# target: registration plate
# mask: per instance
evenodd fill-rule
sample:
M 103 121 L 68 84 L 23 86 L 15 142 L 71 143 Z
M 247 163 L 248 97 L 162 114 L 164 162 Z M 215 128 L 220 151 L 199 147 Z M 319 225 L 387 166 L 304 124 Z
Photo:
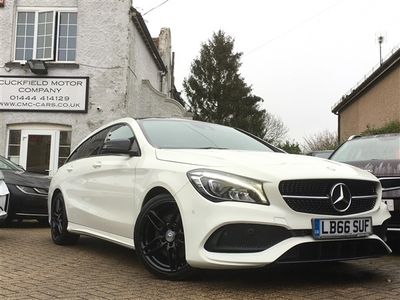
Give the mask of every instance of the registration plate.
M 372 234 L 372 220 L 369 216 L 368 218 L 339 219 L 312 219 L 313 235 L 314 239 L 326 239 L 337 238 L 354 237 L 358 237 L 367 236 Z

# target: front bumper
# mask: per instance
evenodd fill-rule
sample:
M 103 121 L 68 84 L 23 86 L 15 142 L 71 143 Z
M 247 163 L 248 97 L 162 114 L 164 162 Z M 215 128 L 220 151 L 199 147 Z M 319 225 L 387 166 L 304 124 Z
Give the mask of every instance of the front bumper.
M 0 220 L 2 220 L 6 218 L 7 217 L 8 203 L 9 192 L 7 187 L 4 181 L 0 181 Z
M 12 218 L 28 219 L 33 218 L 48 218 L 47 199 L 47 195 L 32 195 L 21 192 L 15 185 L 8 185 L 10 193 L 8 215 Z
M 315 240 L 311 234 L 311 219 L 322 216 L 296 212 L 290 209 L 282 198 L 278 190 L 271 187 L 267 194 L 271 203 L 269 206 L 264 205 L 233 202 L 224 202 L 214 203 L 203 198 L 191 185 L 187 184 L 174 196 L 181 211 L 185 234 L 186 254 L 186 260 L 191 266 L 199 268 L 236 268 L 261 267 L 274 262 L 292 262 L 315 261 L 343 260 L 379 256 L 391 253 L 390 249 L 382 239 L 384 235 L 384 223 L 390 216 L 385 205 L 377 205 L 371 211 L 346 216 L 342 218 L 371 216 L 375 232 L 371 236 L 362 238 L 327 240 Z M 218 252 L 209 245 L 210 237 L 222 227 L 233 224 L 252 224 L 256 227 L 262 225 L 274 228 L 282 228 L 290 234 L 278 234 L 279 238 L 273 237 L 274 241 L 268 245 L 258 245 L 260 249 L 249 249 L 252 251 L 231 251 L 227 249 Z M 320 255 L 307 255 L 307 253 L 320 253 Z M 243 235 L 239 234 L 237 238 L 242 239 Z M 337 249 L 331 252 L 330 249 Z
M 391 217 L 389 221 L 388 222 L 388 232 L 391 232 L 400 234 L 400 211 L 393 211 L 389 213 L 391 213 Z
M 400 234 L 400 190 L 396 189 L 398 190 L 383 191 L 382 196 L 382 200 L 384 201 L 388 201 L 388 202 L 387 206 L 390 212 L 391 216 L 391 217 L 388 221 L 388 232 L 392 234 Z

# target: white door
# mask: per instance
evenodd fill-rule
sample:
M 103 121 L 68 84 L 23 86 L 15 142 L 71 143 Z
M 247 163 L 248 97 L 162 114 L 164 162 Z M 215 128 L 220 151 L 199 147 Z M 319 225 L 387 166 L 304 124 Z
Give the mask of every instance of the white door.
M 59 131 L 53 130 L 41 130 L 37 129 L 33 130 L 21 130 L 21 148 L 20 165 L 30 172 L 38 173 L 46 175 L 53 176 L 58 166 L 58 155 Z
M 105 233 L 121 236 L 129 239 L 133 237 L 135 204 L 134 199 L 135 167 L 140 157 L 131 157 L 126 154 L 101 154 L 104 141 L 123 138 L 133 139 L 135 135 L 128 124 L 118 124 L 99 132 L 80 145 L 76 152 L 76 159 L 68 163 L 59 175 L 64 176 L 63 189 L 64 196 L 68 201 L 68 213 L 69 221 Z

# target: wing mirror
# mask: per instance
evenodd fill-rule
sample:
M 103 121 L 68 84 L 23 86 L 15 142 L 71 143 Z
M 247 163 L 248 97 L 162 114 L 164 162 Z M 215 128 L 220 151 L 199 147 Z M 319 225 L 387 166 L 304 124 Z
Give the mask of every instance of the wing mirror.
M 114 140 L 105 141 L 102 148 L 101 153 L 104 154 L 127 154 L 131 156 L 139 156 L 140 154 L 139 148 L 138 148 L 136 140 L 133 141 L 133 142 L 129 139 L 112 139 Z

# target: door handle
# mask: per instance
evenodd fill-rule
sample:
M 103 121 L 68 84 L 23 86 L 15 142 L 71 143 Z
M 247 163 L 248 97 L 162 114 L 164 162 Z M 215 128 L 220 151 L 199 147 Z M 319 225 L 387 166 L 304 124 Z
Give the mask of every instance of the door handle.
M 65 169 L 69 172 L 73 171 L 73 167 L 71 166 L 70 166 Z
M 99 168 L 103 165 L 102 164 L 101 162 L 97 162 L 91 166 L 93 166 L 93 168 Z

